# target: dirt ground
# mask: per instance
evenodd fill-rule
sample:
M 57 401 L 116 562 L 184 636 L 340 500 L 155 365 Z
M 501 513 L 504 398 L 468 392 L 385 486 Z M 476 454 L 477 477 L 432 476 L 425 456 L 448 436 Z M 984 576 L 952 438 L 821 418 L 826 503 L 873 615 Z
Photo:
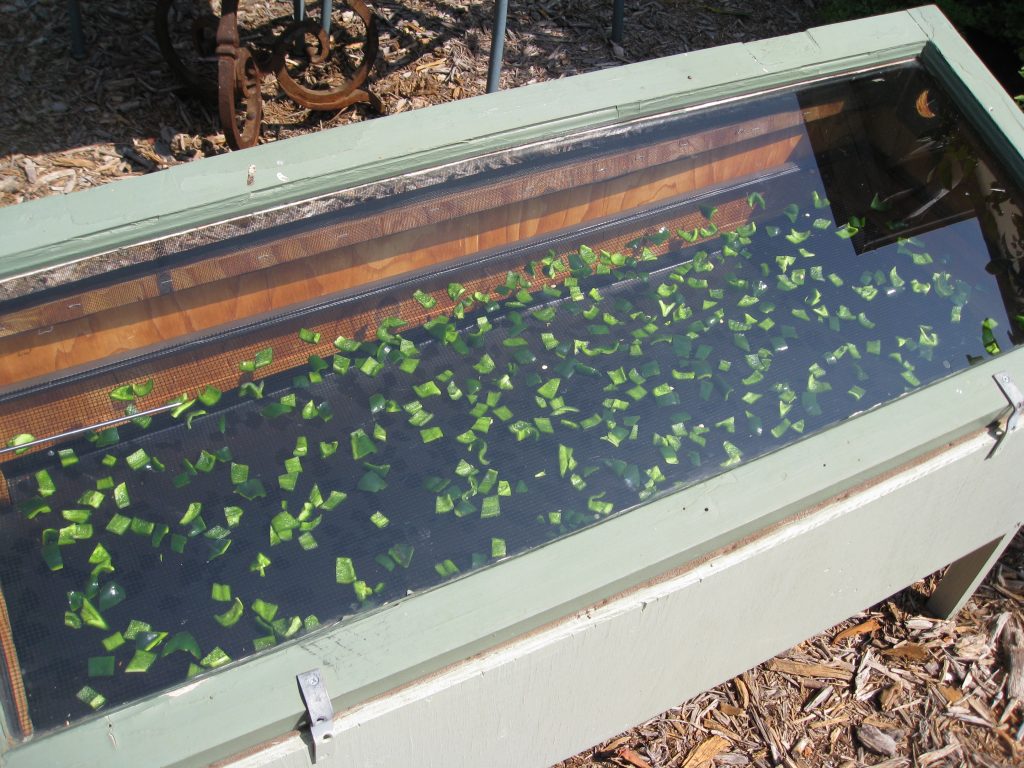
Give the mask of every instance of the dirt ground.
M 700 766 L 923 766 L 1007 766 L 1024 764 L 1024 717 L 1016 698 L 1024 696 L 1024 648 L 1015 644 L 1015 629 L 1024 623 L 1024 538 L 1018 537 L 968 606 L 952 621 L 937 621 L 924 613 L 923 603 L 937 581 L 931 577 L 748 672 L 563 763 L 560 767 L 693 768 Z M 187 93 L 162 60 L 153 31 L 153 3 L 117 3 L 107 0 L 82 3 L 88 52 L 81 61 L 70 57 L 64 0 L 0 0 L 0 56 L 7 64 L 0 102 L 0 204 L 9 205 L 48 195 L 63 194 L 227 152 L 214 107 Z M 816 24 L 813 0 L 629 0 L 622 47 L 609 43 L 612 0 L 537 0 L 511 3 L 502 86 L 508 88 L 700 48 L 794 32 Z M 368 86 L 381 100 L 381 113 L 392 114 L 484 92 L 493 4 L 469 0 L 373 2 L 380 21 L 381 52 Z M 264 83 L 265 112 L 261 141 L 272 141 L 331 126 L 374 118 L 375 112 L 363 104 L 338 113 L 310 112 L 287 99 L 270 80 Z M 291 2 L 245 2 L 241 23 L 255 38 L 280 28 Z M 361 26 L 339 1 L 335 25 L 357 35 Z M 189 19 L 198 7 L 176 0 L 173 19 Z M 318 75 L 327 81 L 338 73 L 326 67 Z
M 83 189 L 227 151 L 214 106 L 190 94 L 175 77 L 160 54 L 154 31 L 154 2 L 133 3 L 93 0 L 82 3 L 87 55 L 81 61 L 70 57 L 66 0 L 0 0 L 0 52 L 7 65 L 0 101 L 0 205 Z M 541 0 L 510 4 L 502 84 L 503 89 L 716 45 L 794 32 L 813 24 L 813 5 L 803 0 L 728 0 L 707 4 L 685 0 L 632 0 L 626 4 L 624 45 L 609 45 L 612 0 Z M 493 3 L 474 0 L 383 0 L 371 3 L 380 20 L 380 51 L 369 87 L 381 101 L 381 114 L 392 114 L 485 92 Z M 270 141 L 373 117 L 375 113 L 364 104 L 337 113 L 311 112 L 290 101 L 269 78 L 263 88 L 265 111 L 261 141 Z M 240 17 L 244 37 L 261 37 L 280 29 L 292 6 L 290 0 L 244 0 Z M 187 21 L 203 7 L 203 0 L 174 0 L 171 29 L 177 40 L 188 41 Z M 361 37 L 362 25 L 339 0 L 333 17 L 337 26 Z M 215 70 L 201 70 L 212 82 Z

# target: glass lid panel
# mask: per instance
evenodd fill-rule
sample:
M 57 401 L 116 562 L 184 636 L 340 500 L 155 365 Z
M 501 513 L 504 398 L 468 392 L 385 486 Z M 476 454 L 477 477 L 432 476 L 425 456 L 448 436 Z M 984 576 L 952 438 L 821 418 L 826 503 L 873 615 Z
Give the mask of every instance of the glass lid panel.
M 294 240 L 320 259 L 293 272 L 274 272 L 277 312 L 261 318 L 243 308 L 244 291 L 229 306 L 245 323 L 203 322 L 198 303 L 188 334 L 169 346 L 143 342 L 89 368 L 63 371 L 0 396 L 0 423 L 11 449 L 0 457 L 6 500 L 0 508 L 0 579 L 8 706 L 24 735 L 54 728 L 169 687 L 549 542 L 773 451 L 1014 347 L 1020 340 L 1020 193 L 985 153 L 951 101 L 922 68 L 913 62 L 702 110 L 667 115 L 522 150 L 478 171 L 272 231 L 218 243 L 218 255 Z M 365 258 L 343 263 L 362 280 L 343 281 L 330 238 L 362 221 Z M 97 322 L 96 337 L 119 329 Z

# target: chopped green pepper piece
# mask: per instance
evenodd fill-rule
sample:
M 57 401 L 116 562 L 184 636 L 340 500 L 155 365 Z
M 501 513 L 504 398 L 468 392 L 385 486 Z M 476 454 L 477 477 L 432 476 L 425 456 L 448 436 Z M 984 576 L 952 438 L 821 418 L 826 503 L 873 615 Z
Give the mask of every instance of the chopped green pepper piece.
M 447 559 L 439 563 L 435 564 L 435 570 L 443 579 L 454 575 L 460 572 L 458 568 L 451 559 Z
M 141 649 L 137 649 L 125 668 L 125 673 L 146 673 L 159 656 L 157 654 Z
M 189 632 L 183 631 L 175 633 L 162 649 L 161 656 L 166 657 L 174 653 L 181 651 L 188 652 L 194 659 L 199 659 L 202 654 L 199 646 L 193 635 Z
M 333 490 L 330 494 L 327 499 L 324 500 L 320 506 L 320 508 L 329 511 L 333 510 L 339 504 L 347 498 L 347 494 L 341 491 Z
M 99 612 L 89 601 L 88 599 L 83 597 L 80 613 L 81 618 L 84 624 L 103 630 L 109 629 L 108 625 Z
M 131 469 L 136 470 L 142 469 L 144 467 L 150 462 L 150 457 L 144 449 L 140 448 L 125 458 L 126 463 Z
M 87 685 L 81 688 L 76 695 L 77 699 L 88 706 L 93 710 L 97 710 L 106 704 L 106 697 Z
M 119 513 L 115 513 L 111 518 L 106 527 L 106 530 L 117 535 L 123 535 L 130 527 L 132 519 Z
M 126 485 L 123 481 L 114 488 L 114 499 L 117 507 L 123 509 L 130 505 L 130 500 Z
M 107 582 L 100 590 L 98 596 L 98 606 L 100 611 L 105 611 L 123 602 L 126 596 L 123 588 L 115 582 Z
M 222 392 L 218 388 L 211 385 L 205 385 L 198 393 L 198 400 L 207 406 L 213 406 L 222 398 Z
M 432 309 L 436 304 L 436 299 L 428 294 L 418 289 L 414 291 L 413 298 L 426 309 Z
M 105 677 L 114 676 L 116 660 L 114 656 L 99 656 L 88 658 L 88 673 L 89 677 Z
M 364 473 L 357 484 L 357 489 L 368 492 L 375 493 L 387 487 L 387 484 L 381 476 L 376 472 L 371 470 Z
M 35 472 L 35 477 L 37 484 L 37 491 L 40 497 L 48 497 L 52 495 L 56 492 L 56 488 L 47 470 L 43 469 Z
M 243 615 L 244 611 L 244 606 L 242 602 L 239 598 L 235 597 L 230 608 L 223 613 L 214 615 L 215 621 L 223 627 L 230 627 L 235 625 Z
M 982 340 L 985 350 L 991 355 L 995 355 L 999 354 L 1001 350 L 993 332 L 993 329 L 998 326 L 998 322 L 992 318 L 985 318 L 982 323 Z
M 250 606 L 253 612 L 269 624 L 273 621 L 279 608 L 278 605 L 267 602 L 257 597 Z
M 251 501 L 257 498 L 264 498 L 266 495 L 266 491 L 260 479 L 256 478 L 250 478 L 235 487 L 234 492 L 246 499 Z
M 271 560 L 262 553 L 257 553 L 256 559 L 250 564 L 249 569 L 252 572 L 258 572 L 261 577 L 264 577 L 266 569 L 271 564 Z
M 202 504 L 199 502 L 191 502 L 179 522 L 180 525 L 187 525 L 189 524 L 198 517 L 202 510 Z
M 321 338 L 321 333 L 319 332 L 304 328 L 301 328 L 298 333 L 300 340 L 310 344 L 318 344 Z
M 35 437 L 33 435 L 26 433 L 22 433 L 10 438 L 7 442 L 7 447 L 16 448 L 14 452 L 16 455 L 23 453 L 29 449 L 26 444 L 34 441 Z
M 420 432 L 423 443 L 430 443 L 443 437 L 443 433 L 440 427 L 429 427 L 431 428 L 421 430 Z
M 414 552 L 414 547 L 406 543 L 403 542 L 393 545 L 388 551 L 389 556 L 399 565 L 404 568 L 408 568 L 411 562 Z
M 350 584 L 356 582 L 356 574 L 353 562 L 349 557 L 336 557 L 336 582 L 340 584 Z
M 488 518 L 500 516 L 500 497 L 496 495 L 492 496 L 488 496 L 483 499 L 481 507 L 481 518 Z
M 211 669 L 225 665 L 232 660 L 220 647 L 216 647 L 204 657 L 199 662 L 201 666 Z
M 354 460 L 359 460 L 371 454 L 376 453 L 376 447 L 371 439 L 362 428 L 354 430 L 350 435 L 350 439 L 352 456 Z

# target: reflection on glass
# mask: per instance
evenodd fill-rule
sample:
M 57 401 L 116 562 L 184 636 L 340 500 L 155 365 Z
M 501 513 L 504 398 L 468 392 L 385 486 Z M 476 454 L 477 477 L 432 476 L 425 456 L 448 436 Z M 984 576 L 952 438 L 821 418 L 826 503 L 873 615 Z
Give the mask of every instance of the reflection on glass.
M 176 409 L 9 460 L 2 466 L 12 503 L 0 511 L 0 574 L 34 728 L 44 730 L 147 694 L 519 553 L 765 454 L 1008 349 L 1018 341 L 1020 199 L 978 147 L 952 104 L 917 65 L 904 65 L 686 116 L 672 115 L 549 147 L 549 155 L 456 182 L 443 194 L 481 210 L 437 210 L 434 224 L 403 220 L 403 205 L 430 206 L 412 194 L 366 205 L 393 228 L 364 244 L 427 267 L 422 253 L 437 251 L 439 267 L 212 340 L 220 369 L 198 348 L 189 353 L 207 365 L 207 381 L 236 380 L 229 388 L 181 378 L 149 383 L 140 362 L 121 367 L 110 395 L 120 407 L 146 409 L 185 389 Z M 458 227 L 487 216 L 502 224 L 477 229 L 479 255 L 467 261 L 446 245 L 463 236 Z M 535 197 L 457 195 L 481 183 Z M 275 368 L 283 357 L 303 364 Z

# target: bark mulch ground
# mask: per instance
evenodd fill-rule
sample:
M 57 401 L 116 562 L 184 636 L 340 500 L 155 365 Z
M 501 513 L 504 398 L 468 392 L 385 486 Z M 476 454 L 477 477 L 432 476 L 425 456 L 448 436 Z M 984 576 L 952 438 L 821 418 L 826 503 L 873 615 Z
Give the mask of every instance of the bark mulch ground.
M 1019 765 L 1023 764 L 1024 699 L 1024 538 L 1018 537 L 968 606 L 952 621 L 937 621 L 923 613 L 924 602 L 937 581 L 935 575 L 769 661 L 605 743 L 563 762 L 559 767 L 694 768 L 701 766 L 882 766 L 886 768 Z M 65 0 L 0 0 L 0 54 L 6 65 L 0 105 L 0 206 L 96 186 L 228 151 L 212 107 L 185 93 L 162 60 L 152 30 L 153 3 L 83 2 L 88 54 L 81 62 L 69 57 Z M 813 0 L 629 0 L 622 47 L 609 43 L 611 0 L 539 0 L 511 4 L 502 87 L 508 88 L 690 50 L 795 32 L 817 23 Z M 484 93 L 493 4 L 470 0 L 382 0 L 373 4 L 381 20 L 381 51 L 370 84 L 386 115 Z M 262 141 L 278 140 L 315 130 L 373 118 L 374 112 L 363 105 L 337 113 L 311 112 L 292 103 L 268 81 Z M 241 24 L 258 35 L 279 29 L 291 2 L 245 0 Z M 336 23 L 357 33 L 358 22 L 341 8 Z M 175 5 L 175 18 L 188 18 L 192 9 Z

